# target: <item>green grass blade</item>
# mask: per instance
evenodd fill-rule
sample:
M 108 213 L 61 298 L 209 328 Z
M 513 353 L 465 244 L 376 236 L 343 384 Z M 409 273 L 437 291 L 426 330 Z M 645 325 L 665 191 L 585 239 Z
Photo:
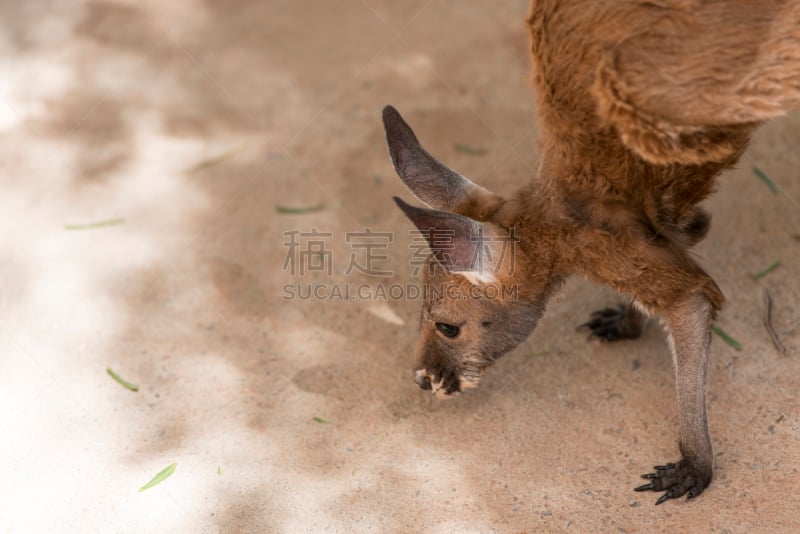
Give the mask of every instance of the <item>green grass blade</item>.
M 320 417 L 315 416 L 313 419 L 316 422 L 322 424 L 327 424 L 330 422 Z
M 759 179 L 761 179 L 774 194 L 778 194 L 778 189 L 774 182 L 769 178 L 767 174 L 762 171 L 758 166 L 754 165 L 753 164 L 752 169 Z
M 281 214 L 298 214 L 311 213 L 320 211 L 325 208 L 324 204 L 318 204 L 318 205 L 306 207 L 295 207 L 279 206 L 281 205 L 275 207 L 276 211 Z
M 129 382 L 125 380 L 116 373 L 109 367 L 106 372 L 116 381 L 124 387 L 134 392 L 138 392 L 139 386 L 135 384 Z
M 765 276 L 777 268 L 780 264 L 780 260 L 776 260 L 772 262 L 772 263 L 762 270 L 750 276 L 755 279 L 759 279 Z
M 125 220 L 122 218 L 114 218 L 116 219 L 111 219 L 84 224 L 65 224 L 63 229 L 72 231 L 77 230 L 82 230 L 93 229 L 124 224 Z
M 480 147 L 474 147 L 464 144 L 458 143 L 454 143 L 454 149 L 459 152 L 470 155 L 475 156 L 479 156 L 484 155 L 488 153 L 488 149 Z
M 711 327 L 715 333 L 720 337 L 729 345 L 738 351 L 742 351 L 742 346 L 740 342 L 739 342 L 729 335 L 721 328 L 715 325 Z
M 141 492 L 148 489 L 160 483 L 173 474 L 176 469 L 176 463 L 173 463 L 162 470 L 158 473 L 147 483 L 137 491 Z
M 222 163 L 226 160 L 241 152 L 247 148 L 247 144 L 243 144 L 230 149 L 219 155 L 203 160 L 184 171 L 188 174 L 191 174 L 213 167 Z

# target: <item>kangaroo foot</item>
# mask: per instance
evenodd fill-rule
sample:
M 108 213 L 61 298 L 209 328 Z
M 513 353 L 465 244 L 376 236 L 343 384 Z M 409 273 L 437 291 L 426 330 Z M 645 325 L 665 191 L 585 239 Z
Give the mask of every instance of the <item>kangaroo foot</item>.
M 637 491 L 666 491 L 659 499 L 654 504 L 658 505 L 670 499 L 676 499 L 687 493 L 687 500 L 691 500 L 701 494 L 708 485 L 711 479 L 710 470 L 695 467 L 685 459 L 676 464 L 670 463 L 653 467 L 656 472 L 642 475 L 644 479 L 650 480 L 650 482 L 633 489 Z
M 614 341 L 622 339 L 631 339 L 638 338 L 641 334 L 644 321 L 644 316 L 631 305 L 620 305 L 616 308 L 608 308 L 593 312 L 589 321 L 579 326 L 578 329 L 589 328 L 591 331 L 587 339 L 596 337 L 604 341 Z

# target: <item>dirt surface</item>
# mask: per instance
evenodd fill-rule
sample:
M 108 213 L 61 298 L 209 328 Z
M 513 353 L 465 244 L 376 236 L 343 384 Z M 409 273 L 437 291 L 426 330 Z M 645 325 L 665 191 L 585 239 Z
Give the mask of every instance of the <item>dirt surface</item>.
M 613 292 L 576 279 L 567 284 L 529 340 L 498 363 L 479 388 L 449 402 L 437 402 L 413 384 L 411 370 L 419 301 L 375 295 L 287 299 L 287 284 L 377 288 L 415 283 L 411 226 L 392 202 L 392 194 L 412 200 L 394 175 L 384 144 L 379 110 L 391 102 L 406 116 L 429 151 L 489 189 L 508 195 L 532 176 L 537 164 L 536 123 L 525 28 L 526 2 L 365 1 L 150 1 L 131 2 L 2 2 L 0 121 L 2 169 L 0 272 L 0 436 L 0 532 L 443 532 L 668 531 L 699 532 L 798 532 L 800 442 L 800 276 L 800 115 L 789 116 L 761 128 L 738 168 L 723 175 L 719 192 L 708 204 L 715 223 L 696 253 L 729 298 L 718 323 L 744 346 L 738 352 L 716 337 L 712 345 L 708 399 L 717 475 L 710 489 L 694 502 L 672 501 L 655 508 L 656 495 L 631 492 L 652 465 L 677 459 L 677 414 L 671 365 L 663 332 L 654 320 L 641 340 L 610 345 L 589 342 L 574 329 L 592 310 L 618 302 Z M 350 261 L 367 249 L 355 247 L 367 229 L 392 233 L 369 276 Z M 789 354 L 777 354 L 762 325 L 762 291 L 767 287 L 774 298 L 773 323 Z M 176 461 L 177 471 L 159 486 L 137 492 L 155 473 Z M 136 394 L 106 375 L 107 366 L 141 387 Z M 755 163 L 781 188 L 775 195 L 751 171 Z M 750 277 L 777 258 L 782 265 L 761 280 Z M 113 225 L 73 230 L 64 226 L 115 220 Z M 297 249 L 284 245 L 312 228 L 329 236 L 300 236 Z M 320 206 L 318 211 L 295 214 L 276 209 Z

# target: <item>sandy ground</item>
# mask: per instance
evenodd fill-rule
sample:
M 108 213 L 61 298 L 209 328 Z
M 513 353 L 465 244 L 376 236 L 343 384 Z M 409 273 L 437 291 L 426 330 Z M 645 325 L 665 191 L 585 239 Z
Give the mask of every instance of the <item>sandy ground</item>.
M 390 200 L 392 195 L 410 196 L 395 177 L 384 147 L 379 111 L 388 102 L 400 108 L 431 152 L 480 183 L 508 195 L 532 175 L 536 164 L 534 98 L 529 82 L 525 1 L 326 1 L 16 2 L 2 1 L 0 120 L 2 175 L 0 247 L 0 436 L 0 532 L 206 533 L 271 532 L 540 532 L 571 531 L 798 532 L 798 465 L 800 458 L 800 276 L 800 115 L 778 120 L 761 129 L 738 169 L 726 173 L 712 202 L 714 229 L 696 252 L 730 299 L 718 323 L 743 344 L 742 352 L 714 339 L 709 380 L 710 425 L 716 456 L 716 481 L 699 500 L 652 506 L 657 495 L 631 492 L 652 464 L 677 459 L 677 417 L 672 373 L 663 331 L 653 322 L 641 340 L 610 345 L 589 342 L 573 329 L 594 309 L 618 302 L 614 293 L 577 279 L 567 284 L 531 338 L 501 361 L 478 389 L 444 404 L 417 389 L 410 375 L 419 301 L 399 298 L 286 298 L 286 285 L 366 286 L 371 292 L 393 283 L 413 285 L 411 225 Z M 388 273 L 369 277 L 351 264 L 359 231 L 393 232 L 376 267 Z M 775 301 L 774 324 L 790 355 L 777 355 L 761 324 L 763 288 L 769 288 Z M 324 249 L 285 247 L 291 233 L 315 230 Z M 157 487 L 137 492 L 155 473 L 174 462 L 177 471 Z M 774 195 L 750 170 L 755 162 L 782 188 Z M 326 268 L 293 273 L 286 254 Z M 106 375 L 107 366 L 141 388 L 130 392 Z M 320 212 L 279 214 L 276 206 L 321 206 Z M 777 258 L 783 265 L 761 280 L 750 276 Z M 64 227 L 115 219 L 117 224 L 79 231 Z M 476 154 L 455 149 L 455 142 L 479 149 Z

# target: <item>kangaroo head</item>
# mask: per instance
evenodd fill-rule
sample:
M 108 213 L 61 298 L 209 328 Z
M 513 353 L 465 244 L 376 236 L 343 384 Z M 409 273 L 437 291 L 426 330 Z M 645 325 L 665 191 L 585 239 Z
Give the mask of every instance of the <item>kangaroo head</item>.
M 477 185 L 440 163 L 421 147 L 414 133 L 394 108 L 387 106 L 382 113 L 389 150 L 396 172 L 415 196 L 431 208 L 414 207 L 395 197 L 397 205 L 424 235 L 432 253 L 423 274 L 425 300 L 420 319 L 420 333 L 416 347 L 415 380 L 422 389 L 431 390 L 440 399 L 469 388 L 477 386 L 482 376 L 500 356 L 511 350 L 529 336 L 543 312 L 547 299 L 561 278 L 554 272 L 552 257 L 527 243 L 510 221 L 520 220 L 502 198 Z

